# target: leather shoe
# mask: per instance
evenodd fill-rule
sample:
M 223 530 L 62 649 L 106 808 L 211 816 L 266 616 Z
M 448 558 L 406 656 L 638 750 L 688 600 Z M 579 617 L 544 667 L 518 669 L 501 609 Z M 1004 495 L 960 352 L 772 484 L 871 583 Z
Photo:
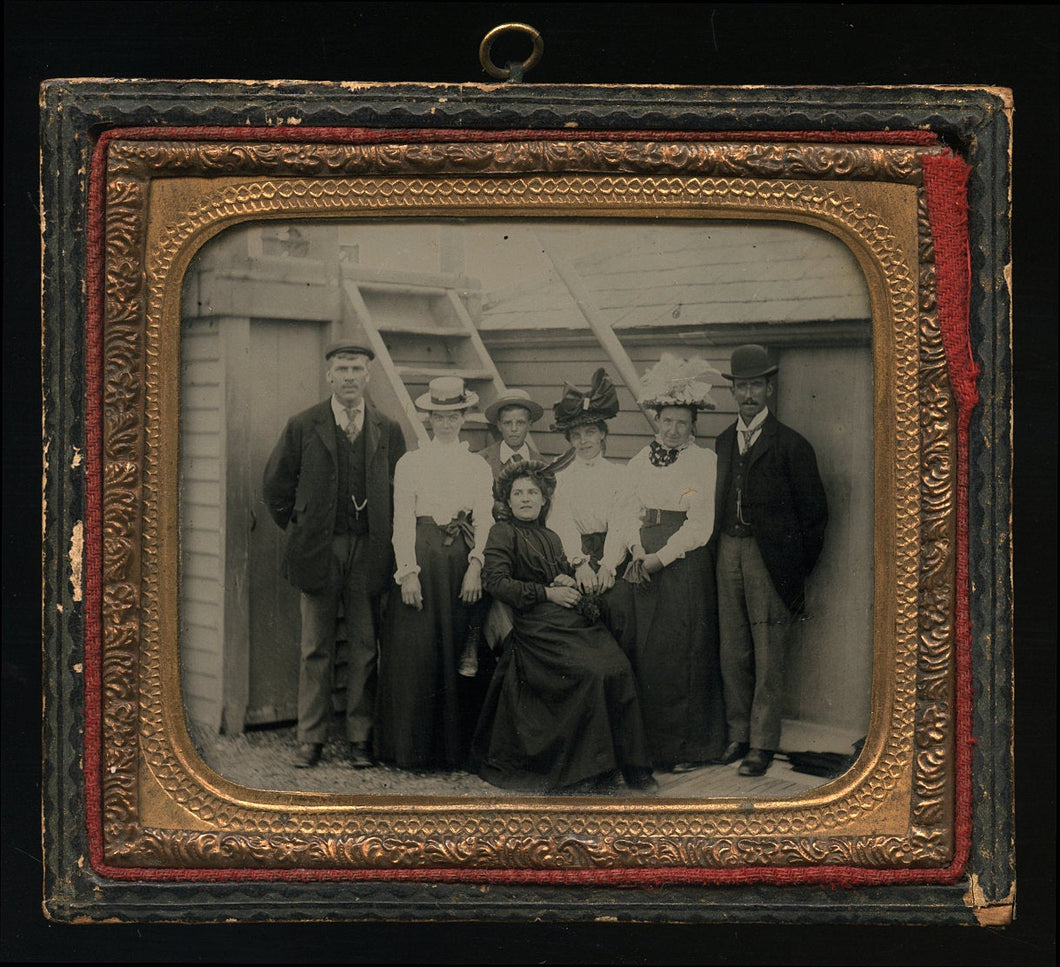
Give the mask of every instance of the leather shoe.
M 658 790 L 659 785 L 650 768 L 632 768 L 624 771 L 624 777 L 627 787 L 632 790 L 647 792 L 654 792 Z
M 723 765 L 728 765 L 746 756 L 749 750 L 749 743 L 742 741 L 732 741 L 727 746 L 721 756 L 717 759 L 717 763 Z
M 682 761 L 674 764 L 669 771 L 675 774 L 683 774 L 695 771 L 707 763 L 696 761 Z
M 629 785 L 630 792 L 634 795 L 639 796 L 643 795 L 645 796 L 656 795 L 659 791 L 660 787 L 658 781 L 653 777 L 644 781 L 640 781 L 634 784 Z
M 350 741 L 348 745 L 348 760 L 351 766 L 357 769 L 370 767 L 374 765 L 374 761 L 369 754 L 368 742 L 364 741 Z
M 744 759 L 739 768 L 739 776 L 762 776 L 768 769 L 775 753 L 771 750 L 751 749 Z
M 322 752 L 322 743 L 303 743 L 299 747 L 295 754 L 295 759 L 294 764 L 295 768 L 310 768 L 314 766 L 319 762 Z

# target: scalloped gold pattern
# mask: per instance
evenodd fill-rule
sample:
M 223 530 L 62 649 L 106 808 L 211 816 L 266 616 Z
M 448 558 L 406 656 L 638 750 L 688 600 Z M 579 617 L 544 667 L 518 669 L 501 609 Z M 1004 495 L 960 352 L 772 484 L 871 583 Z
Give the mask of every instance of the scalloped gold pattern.
M 103 698 L 104 718 L 104 841 L 107 860 L 127 865 L 187 867 L 429 868 L 452 867 L 540 869 L 853 865 L 874 868 L 937 866 L 949 861 L 951 841 L 952 704 L 949 700 L 952 656 L 952 414 L 933 303 L 933 273 L 922 221 L 918 253 L 903 253 L 888 225 L 842 186 L 842 178 L 913 181 L 918 151 L 888 151 L 760 144 L 726 162 L 724 146 L 691 144 L 346 146 L 151 144 L 113 143 L 110 150 L 106 241 Z M 157 526 L 162 465 L 160 395 L 163 318 L 194 248 L 229 223 L 279 213 L 307 215 L 378 209 L 435 214 L 480 211 L 768 213 L 836 227 L 868 253 L 882 273 L 894 335 L 896 570 L 893 689 L 882 749 L 870 768 L 827 798 L 735 810 L 719 800 L 695 808 L 640 802 L 583 809 L 547 807 L 422 809 L 380 796 L 360 806 L 292 794 L 282 806 L 256 802 L 250 789 L 236 799 L 186 763 L 195 759 L 166 726 L 181 697 L 167 692 L 164 669 L 178 654 L 159 626 L 161 548 Z M 393 178 L 254 178 L 207 190 L 163 232 L 145 264 L 147 193 L 141 179 L 177 173 L 259 172 L 274 168 L 298 174 L 326 162 L 336 170 L 417 173 L 427 166 L 461 175 Z M 140 760 L 176 804 L 216 828 L 210 832 L 146 829 L 137 822 Z M 843 831 L 882 806 L 910 772 L 914 775 L 908 835 L 863 836 Z M 749 180 L 668 174 L 752 162 L 830 180 Z M 466 171 L 517 171 L 532 167 L 655 170 L 655 176 L 616 174 L 466 177 Z
M 171 173 L 260 176 L 266 174 L 323 177 L 366 175 L 513 172 L 565 172 L 678 174 L 733 178 L 867 179 L 920 185 L 922 148 L 869 145 L 834 145 L 812 144 L 565 141 L 515 142 L 491 143 L 436 143 L 405 145 L 383 144 L 369 145 L 258 143 L 234 145 L 214 145 L 184 142 L 120 142 L 110 147 L 109 164 L 112 174 L 141 179 L 162 168 Z
M 103 415 L 103 547 L 102 702 L 103 706 L 102 809 L 105 842 L 121 841 L 136 834 L 138 744 L 136 734 L 139 713 L 136 681 L 142 638 L 139 616 L 140 582 L 139 562 L 142 519 L 140 474 L 143 466 L 143 325 L 144 293 L 142 259 L 146 194 L 143 184 L 113 178 L 108 182 L 106 199 Z
M 920 645 L 918 649 L 916 756 L 914 762 L 914 802 L 911 819 L 918 825 L 942 825 L 948 813 L 953 794 L 950 770 L 953 755 L 954 581 L 955 406 L 948 380 L 943 342 L 936 314 L 934 251 L 923 192 L 918 193 L 920 348 L 919 394 L 921 411 L 922 455 L 921 579 L 918 610 Z

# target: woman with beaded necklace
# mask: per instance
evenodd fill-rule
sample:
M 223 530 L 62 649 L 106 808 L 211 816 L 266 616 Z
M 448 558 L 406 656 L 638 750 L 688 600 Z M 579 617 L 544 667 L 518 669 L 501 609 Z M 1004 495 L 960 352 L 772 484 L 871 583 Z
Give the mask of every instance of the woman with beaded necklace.
M 708 544 L 713 534 L 716 461 L 714 451 L 695 445 L 696 414 L 715 407 L 709 391 L 722 377 L 704 359 L 681 360 L 667 353 L 642 379 L 638 402 L 656 417 L 657 429 L 653 441 L 628 462 L 619 525 L 629 541 L 632 562 L 607 599 L 608 622 L 633 665 L 654 767 L 682 773 L 715 760 L 723 750 L 726 734 L 718 651 L 717 604 L 712 553 Z

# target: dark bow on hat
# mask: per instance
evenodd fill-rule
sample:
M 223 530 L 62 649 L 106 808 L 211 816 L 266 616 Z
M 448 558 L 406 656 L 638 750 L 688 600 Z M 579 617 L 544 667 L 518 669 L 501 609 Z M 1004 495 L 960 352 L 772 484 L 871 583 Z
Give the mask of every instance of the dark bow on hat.
M 561 429 L 576 422 L 588 422 L 613 418 L 619 412 L 619 403 L 616 390 L 605 370 L 601 368 L 594 373 L 589 391 L 584 391 L 566 382 L 563 396 L 553 407 L 554 420 L 557 427 Z

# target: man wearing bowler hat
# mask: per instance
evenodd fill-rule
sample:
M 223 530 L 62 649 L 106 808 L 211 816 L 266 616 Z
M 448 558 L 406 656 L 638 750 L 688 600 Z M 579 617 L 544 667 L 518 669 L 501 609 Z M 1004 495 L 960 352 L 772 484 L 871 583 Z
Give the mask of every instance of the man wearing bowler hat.
M 274 521 L 285 531 L 284 577 L 300 591 L 301 634 L 298 697 L 298 749 L 294 765 L 301 768 L 313 767 L 320 759 L 332 711 L 338 606 L 342 602 L 348 645 L 345 727 L 350 763 L 358 769 L 373 764 L 369 754 L 377 660 L 377 624 L 379 596 L 389 586 L 393 569 L 393 482 L 395 466 L 407 447 L 399 424 L 378 412 L 365 397 L 373 351 L 352 341 L 337 341 L 328 346 L 324 357 L 332 397 L 290 418 L 265 467 L 263 495 Z
M 821 552 L 827 517 L 827 503 L 813 448 L 800 434 L 778 421 L 767 406 L 775 394 L 775 378 L 778 368 L 762 345 L 741 345 L 732 352 L 729 378 L 739 418 L 716 438 L 717 478 L 715 509 L 720 655 L 729 742 L 721 760 L 725 765 L 742 758 L 740 775 L 761 776 L 769 768 L 780 739 L 786 640 L 793 620 L 803 612 L 805 582 Z

